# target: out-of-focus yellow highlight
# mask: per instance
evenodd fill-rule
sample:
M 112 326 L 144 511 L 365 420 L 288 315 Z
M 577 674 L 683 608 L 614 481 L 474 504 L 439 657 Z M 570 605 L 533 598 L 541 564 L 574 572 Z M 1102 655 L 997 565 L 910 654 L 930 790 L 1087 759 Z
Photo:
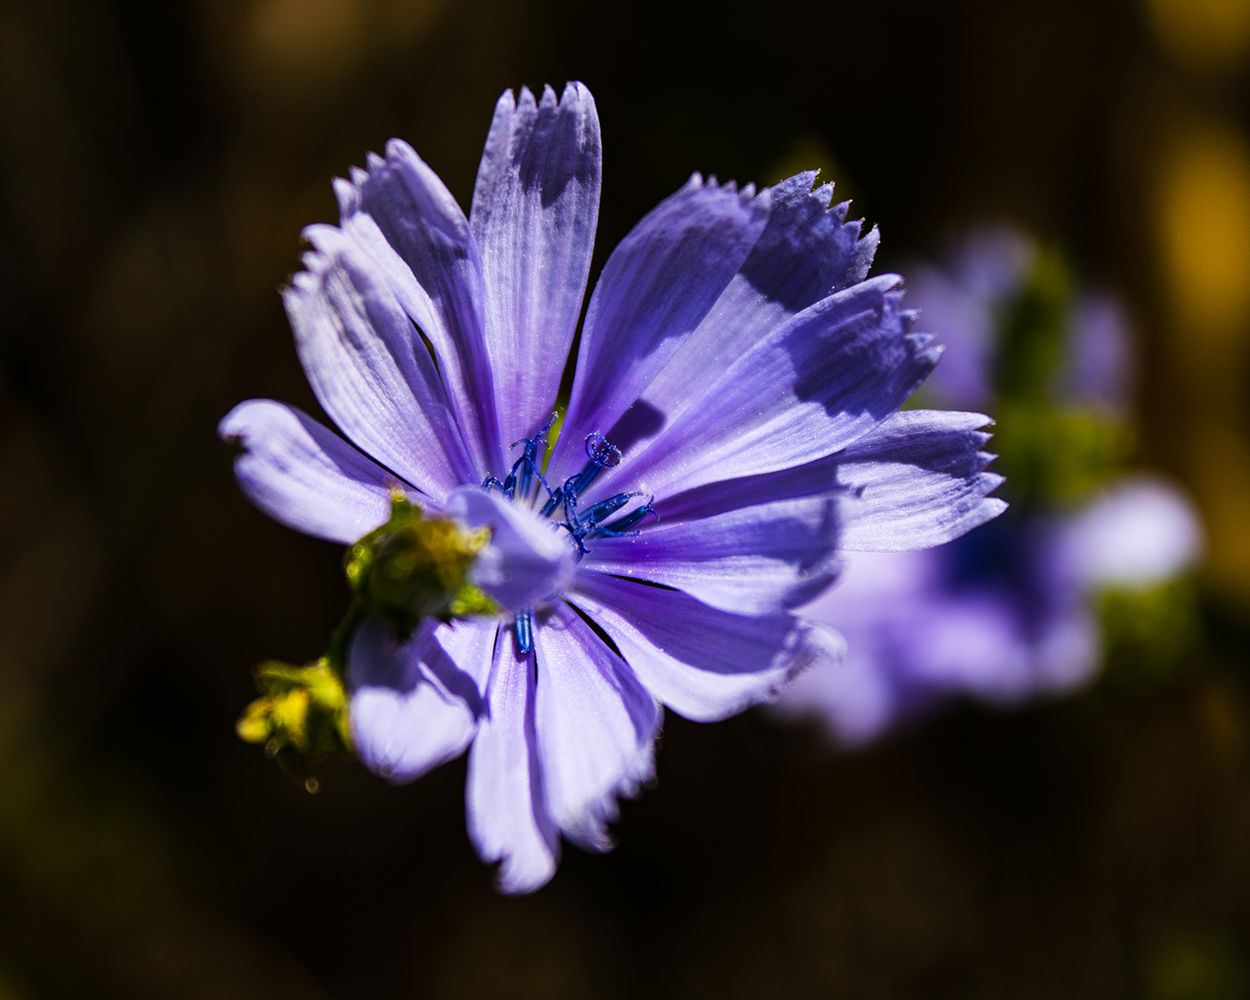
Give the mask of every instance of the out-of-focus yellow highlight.
M 1187 64 L 1207 70 L 1234 69 L 1250 46 L 1250 4 L 1245 0 L 1144 0 L 1160 43 L 1172 57 Z
M 1250 153 L 1241 137 L 1229 130 L 1207 127 L 1179 139 L 1164 158 L 1159 221 L 1160 247 L 1172 302 L 1185 325 L 1193 327 L 1209 351 L 1233 334 L 1243 332 L 1250 301 Z
M 1217 123 L 1196 126 L 1178 135 L 1160 158 L 1156 192 L 1156 239 L 1159 270 L 1168 311 L 1166 357 L 1178 365 L 1164 377 L 1177 380 L 1177 404 L 1186 410 L 1190 436 L 1186 449 L 1191 464 L 1188 472 L 1208 524 L 1211 539 L 1209 569 L 1223 584 L 1244 592 L 1250 585 L 1250 536 L 1244 530 L 1245 511 L 1250 508 L 1250 476 L 1244 471 L 1250 448 L 1231 405 L 1240 398 L 1250 331 L 1250 149 L 1238 133 Z

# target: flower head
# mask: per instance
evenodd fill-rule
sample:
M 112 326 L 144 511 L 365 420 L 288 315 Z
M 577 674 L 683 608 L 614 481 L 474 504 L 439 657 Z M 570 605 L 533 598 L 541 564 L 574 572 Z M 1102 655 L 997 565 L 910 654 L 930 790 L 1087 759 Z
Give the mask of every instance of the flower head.
M 696 176 L 648 214 L 611 254 L 588 301 L 570 396 L 556 437 L 552 417 L 586 288 L 600 192 L 600 133 L 594 102 L 585 87 L 571 83 L 562 94 L 505 93 L 495 110 L 468 218 L 429 167 L 402 141 L 336 185 L 341 221 L 305 230 L 312 248 L 284 296 L 301 360 L 319 401 L 344 438 L 294 408 L 270 401 L 243 402 L 223 420 L 222 435 L 241 444 L 237 478 L 256 505 L 290 527 L 349 546 L 397 537 L 393 496 L 483 542 L 435 594 L 420 589 L 427 612 L 455 587 L 472 586 L 498 611 L 469 617 L 365 613 L 345 655 L 352 745 L 367 766 L 396 781 L 409 780 L 469 749 L 467 804 L 470 836 L 484 860 L 501 860 L 500 884 L 506 891 L 532 891 L 555 871 L 561 835 L 590 849 L 606 850 L 617 801 L 650 779 L 662 705 L 695 720 L 718 720 L 771 697 L 799 670 L 840 657 L 841 638 L 792 614 L 835 579 L 842 544 L 933 545 L 993 516 L 1002 508 L 981 453 L 983 416 L 897 410 L 934 367 L 939 351 L 931 336 L 913 332 L 897 276 L 866 277 L 876 243 L 808 172 L 761 191 Z M 420 565 L 405 534 L 386 551 Z M 383 579 L 387 599 L 404 589 Z

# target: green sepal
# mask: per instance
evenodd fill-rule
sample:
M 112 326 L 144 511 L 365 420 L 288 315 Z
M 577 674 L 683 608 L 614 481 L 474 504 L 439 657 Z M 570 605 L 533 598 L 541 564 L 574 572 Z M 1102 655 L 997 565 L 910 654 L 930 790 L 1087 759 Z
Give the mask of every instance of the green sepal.
M 348 549 L 345 558 L 345 571 L 351 591 L 367 615 L 388 621 L 400 635 L 409 635 L 423 618 L 431 617 L 444 621 L 463 616 L 496 614 L 499 607 L 468 580 L 475 558 L 489 539 L 489 531 L 466 531 L 450 518 L 426 518 L 421 510 L 397 491 L 392 497 L 391 516 L 385 524 L 366 535 Z

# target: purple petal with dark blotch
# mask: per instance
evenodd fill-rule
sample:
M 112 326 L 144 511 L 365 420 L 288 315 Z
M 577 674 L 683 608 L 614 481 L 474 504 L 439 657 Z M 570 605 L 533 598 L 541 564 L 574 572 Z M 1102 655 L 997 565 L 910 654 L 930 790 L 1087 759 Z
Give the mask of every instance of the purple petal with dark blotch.
M 582 564 L 586 569 L 644 580 L 680 589 L 711 606 L 745 614 L 763 614 L 784 610 L 811 599 L 837 578 L 839 529 L 838 500 L 830 497 L 810 497 L 737 508 L 690 522 L 665 515 L 659 522 L 646 525 L 636 537 L 598 538 L 589 543 L 591 551 Z
M 301 360 L 312 387 L 325 411 L 356 445 L 440 503 L 452 489 L 476 476 L 435 366 L 387 284 L 360 251 L 340 230 L 320 225 L 305 231 L 316 250 L 305 255 L 306 270 L 296 275 L 283 296 Z
M 474 471 L 467 481 L 478 480 L 502 466 L 507 454 L 500 444 L 496 413 L 496 396 L 487 355 L 483 325 L 484 292 L 480 257 L 463 212 L 440 179 L 409 145 L 398 139 L 387 143 L 385 159 L 370 155 L 367 171 L 353 170 L 351 180 L 336 183 L 344 227 L 363 245 L 372 245 L 374 260 L 386 260 L 372 237 L 379 233 L 407 267 L 425 296 L 402 295 L 401 300 L 430 342 L 448 388 L 450 400 L 463 430 Z M 351 221 L 359 212 L 368 216 L 375 226 L 354 226 Z
M 987 496 L 1003 482 L 1002 477 L 984 470 L 993 457 L 983 450 L 991 435 L 980 430 L 991 422 L 983 415 L 941 411 L 903 411 L 891 417 L 838 455 L 837 480 L 850 496 L 844 507 L 846 522 L 842 543 L 843 550 L 900 551 L 944 544 L 1000 514 L 1006 507 L 1005 501 Z
M 698 326 L 743 263 L 767 222 L 768 197 L 696 177 L 651 211 L 612 252 L 592 296 L 582 336 L 572 394 L 564 426 L 553 457 L 553 468 L 580 465 L 581 444 L 588 433 L 598 431 L 609 435 L 618 419 L 680 346 L 684 337 Z
M 743 264 L 708 313 L 649 384 L 639 387 L 638 397 L 610 428 L 602 427 L 614 444 L 628 452 L 658 433 L 679 416 L 706 386 L 709 364 L 723 366 L 764 337 L 768 331 L 835 291 L 864 279 L 877 243 L 875 230 L 861 239 L 861 223 L 845 221 L 847 202 L 830 209 L 832 184 L 811 190 L 816 171 L 794 176 L 767 191 L 771 206 L 766 226 Z
M 590 92 L 579 83 L 569 83 L 559 102 L 550 86 L 544 89 L 540 103 L 527 88 L 516 99 L 510 90 L 499 99 L 479 169 L 469 221 L 482 261 L 487 352 L 492 368 L 503 444 L 531 436 L 550 417 L 586 289 L 597 221 L 601 178 L 601 143 L 597 113 Z
M 480 692 L 489 671 L 497 626 L 494 621 L 462 621 L 446 626 L 428 619 L 408 641 L 397 641 L 387 624 L 370 618 L 357 629 L 349 651 L 347 680 L 350 693 L 350 718 L 354 750 L 368 768 L 395 782 L 411 781 L 440 764 L 459 756 L 473 738 L 482 706 Z
M 636 676 L 655 698 L 683 716 L 699 721 L 712 721 L 733 715 L 752 705 L 773 699 L 782 685 L 802 669 L 841 656 L 840 639 L 786 614 L 746 616 L 715 609 L 679 591 L 589 572 L 580 577 L 577 591 L 568 599 L 589 616 L 612 639 Z
M 252 502 L 267 514 L 296 531 L 348 545 L 388 520 L 391 488 L 407 486 L 328 429 L 296 408 L 270 400 L 249 400 L 238 405 L 218 424 L 220 437 L 243 448 L 234 465 L 239 484 Z
M 632 797 L 654 773 L 653 743 L 662 721 L 659 707 L 626 665 L 570 607 L 560 606 L 536 631 L 537 688 L 536 695 L 536 728 L 547 806 L 558 826 L 573 841 L 592 850 L 608 850 L 613 845 L 607 826 L 618 816 L 617 797 Z
M 528 893 L 540 888 L 554 875 L 559 853 L 558 831 L 545 805 L 535 726 L 535 679 L 532 657 L 519 658 L 509 636 L 502 632 L 496 644 L 486 710 L 469 754 L 466 790 L 466 810 L 469 835 L 484 862 L 502 861 L 498 874 L 498 888 L 507 893 Z
M 896 410 L 927 376 L 940 352 L 929 335 L 908 333 L 915 315 L 902 308 L 897 277 L 886 275 L 866 281 L 826 298 L 771 332 L 769 336 L 719 370 L 710 360 L 703 396 L 664 432 L 600 478 L 604 491 L 625 483 L 663 499 L 665 495 L 719 480 L 762 474 L 813 461 L 847 447 Z

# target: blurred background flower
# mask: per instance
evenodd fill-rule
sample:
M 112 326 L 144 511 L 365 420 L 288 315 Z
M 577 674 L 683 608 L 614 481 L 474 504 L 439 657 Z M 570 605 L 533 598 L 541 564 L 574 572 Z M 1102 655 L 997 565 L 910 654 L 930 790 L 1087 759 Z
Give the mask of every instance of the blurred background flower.
M 1250 533 L 1250 339 L 1250 38 L 1243 0 L 833 3 L 808 19 L 649 2 L 574 10 L 547 0 L 189 0 L 20 0 L 0 7 L 0 213 L 6 238 L 6 315 L 0 341 L 0 467 L 5 485 L 0 603 L 0 995 L 169 997 L 771 994 L 918 997 L 1243 997 L 1250 989 L 1250 742 Z M 851 756 L 826 754 L 821 725 L 775 727 L 752 715 L 707 730 L 669 719 L 660 750 L 661 783 L 623 811 L 621 846 L 608 860 L 569 854 L 558 882 L 524 902 L 496 899 L 464 839 L 456 765 L 396 793 L 344 762 L 328 762 L 316 797 L 290 784 L 232 733 L 258 657 L 315 657 L 345 600 L 336 550 L 273 528 L 238 495 L 214 424 L 236 399 L 268 393 L 311 408 L 276 291 L 298 262 L 300 227 L 335 214 L 327 182 L 394 134 L 409 139 L 467 203 L 488 106 L 505 87 L 585 79 L 611 125 L 596 264 L 646 210 L 696 169 L 763 184 L 817 165 L 884 235 L 877 267 L 901 269 L 984 219 L 1003 219 L 1064 255 L 1053 271 L 1074 290 L 1115 289 L 1137 363 L 1120 436 L 1089 436 L 1094 420 L 1037 422 L 994 411 L 999 436 L 1078 445 L 1159 474 L 1193 500 L 1206 536 L 1205 558 L 1183 601 L 1152 587 L 1153 603 L 1098 597 L 1099 635 L 1119 634 L 1096 684 L 1006 713 L 963 704 Z M 1000 448 L 1014 489 L 1093 497 L 1097 485 L 1038 473 L 1052 449 Z M 1187 607 L 1188 637 L 1158 660 L 1158 618 Z
M 1182 578 L 1195 566 L 1203 545 L 1201 525 L 1187 498 L 1174 485 L 1123 469 L 1135 452 L 1129 406 L 1133 385 L 1132 333 L 1116 300 L 1075 289 L 1064 259 L 1006 226 L 973 233 L 951 250 L 945 266 L 910 264 L 912 302 L 922 310 L 922 328 L 946 331 L 946 354 L 924 389 L 935 405 L 1005 414 L 993 444 L 1010 476 L 999 492 L 1013 503 L 1006 515 L 952 543 L 913 553 L 859 553 L 849 557 L 841 583 L 802 610 L 847 634 L 849 651 L 843 670 L 810 670 L 784 692 L 778 707 L 787 714 L 820 714 L 844 743 L 862 743 L 954 696 L 974 697 L 998 705 L 1018 704 L 1031 695 L 1066 691 L 1088 681 L 1121 636 L 1120 619 L 1137 607 L 1145 630 L 1134 636 L 1152 661 L 1175 664 L 1194 635 L 1195 607 Z

